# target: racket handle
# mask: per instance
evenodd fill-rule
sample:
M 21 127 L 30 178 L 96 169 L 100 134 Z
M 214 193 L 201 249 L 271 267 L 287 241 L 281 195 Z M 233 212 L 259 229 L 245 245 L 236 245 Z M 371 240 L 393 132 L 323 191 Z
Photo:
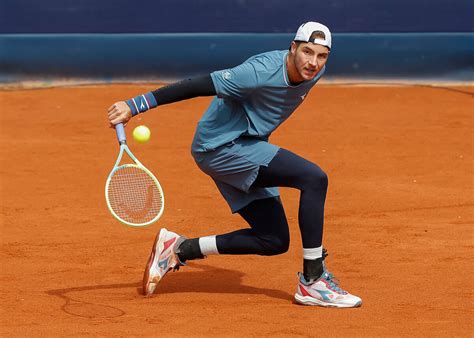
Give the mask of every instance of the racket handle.
M 118 123 L 120 124 L 115 125 L 116 132 L 118 141 L 119 141 L 119 144 L 125 144 L 126 142 L 126 136 L 124 128 L 124 126 L 122 123 Z

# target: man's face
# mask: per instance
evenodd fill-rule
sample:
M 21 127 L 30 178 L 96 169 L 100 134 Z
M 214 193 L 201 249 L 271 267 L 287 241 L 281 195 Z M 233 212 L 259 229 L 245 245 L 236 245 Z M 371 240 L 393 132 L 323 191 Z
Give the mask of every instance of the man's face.
M 297 43 L 292 41 L 290 53 L 293 54 L 291 58 L 294 63 L 294 67 L 296 71 L 294 75 L 297 78 L 291 79 L 293 82 L 299 82 L 313 79 L 323 67 L 327 61 L 329 54 L 329 49 L 326 47 L 321 45 L 310 43 Z

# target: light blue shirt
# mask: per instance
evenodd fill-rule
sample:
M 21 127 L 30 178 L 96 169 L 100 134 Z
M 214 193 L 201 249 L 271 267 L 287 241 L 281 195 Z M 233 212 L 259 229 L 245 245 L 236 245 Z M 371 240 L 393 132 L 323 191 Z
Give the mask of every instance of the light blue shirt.
M 233 68 L 213 72 L 211 75 L 217 94 L 199 122 L 192 144 L 192 152 L 204 152 L 211 151 L 242 136 L 249 136 L 266 140 L 277 127 L 286 120 L 303 101 L 310 90 L 324 73 L 325 66 L 315 78 L 309 81 L 305 81 L 295 86 L 291 85 L 288 79 L 286 64 L 287 50 L 273 51 L 253 56 L 240 65 Z

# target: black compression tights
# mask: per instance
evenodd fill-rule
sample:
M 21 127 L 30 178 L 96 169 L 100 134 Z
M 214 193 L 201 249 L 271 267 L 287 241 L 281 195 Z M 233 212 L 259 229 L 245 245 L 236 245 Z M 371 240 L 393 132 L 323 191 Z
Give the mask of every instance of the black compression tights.
M 316 248 L 321 246 L 323 230 L 324 208 L 328 182 L 327 175 L 316 165 L 293 153 L 281 148 L 267 167 L 261 167 L 257 178 L 253 185 L 257 187 L 291 187 L 301 190 L 298 218 L 304 248 Z M 289 232 L 288 225 L 284 210 L 279 198 L 273 197 L 254 201 L 237 212 L 249 223 L 251 228 L 239 230 L 216 237 L 219 254 L 245 254 L 274 255 L 286 252 L 289 246 Z

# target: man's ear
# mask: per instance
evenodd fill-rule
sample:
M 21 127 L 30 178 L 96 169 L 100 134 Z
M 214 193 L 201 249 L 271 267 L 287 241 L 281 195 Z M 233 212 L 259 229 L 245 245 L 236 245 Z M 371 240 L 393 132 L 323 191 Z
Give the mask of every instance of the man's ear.
M 292 41 L 290 47 L 290 51 L 293 55 L 295 53 L 298 45 L 295 41 Z

